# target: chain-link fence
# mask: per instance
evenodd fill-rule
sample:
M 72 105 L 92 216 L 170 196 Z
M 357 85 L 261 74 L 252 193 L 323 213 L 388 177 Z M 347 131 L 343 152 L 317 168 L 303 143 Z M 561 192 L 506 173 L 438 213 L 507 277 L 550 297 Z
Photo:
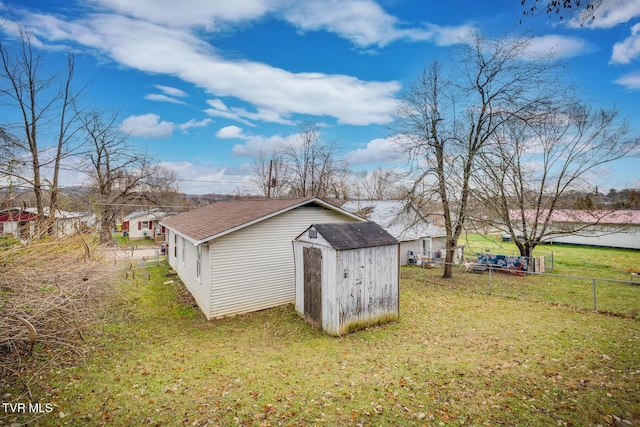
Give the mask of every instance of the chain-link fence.
M 520 271 L 488 265 L 482 268 L 470 269 L 471 263 L 464 265 L 454 265 L 454 279 L 442 279 L 442 268 L 409 268 L 408 277 L 420 278 L 426 282 L 484 294 L 495 295 L 522 300 L 549 303 L 634 318 L 640 318 L 640 278 L 630 274 L 628 280 L 599 277 Z

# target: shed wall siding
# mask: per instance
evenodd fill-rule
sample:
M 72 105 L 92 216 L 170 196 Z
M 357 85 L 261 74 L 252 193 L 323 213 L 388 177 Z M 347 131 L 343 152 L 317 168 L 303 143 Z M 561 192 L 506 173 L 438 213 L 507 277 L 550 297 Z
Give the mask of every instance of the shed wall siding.
M 384 246 L 344 251 L 340 252 L 337 258 L 337 276 L 334 283 L 336 297 L 339 304 L 339 312 L 331 320 L 336 323 L 328 324 L 325 330 L 330 334 L 339 335 L 347 333 L 351 328 L 374 323 L 378 320 L 388 321 L 398 317 L 398 303 L 399 293 L 397 253 L 398 249 L 397 245 Z M 343 276 L 347 271 L 347 277 Z
M 313 223 L 352 222 L 356 220 L 331 210 L 315 206 L 302 206 L 214 240 L 211 243 L 211 280 L 210 317 L 219 317 L 264 309 L 295 301 L 296 290 L 292 241 Z

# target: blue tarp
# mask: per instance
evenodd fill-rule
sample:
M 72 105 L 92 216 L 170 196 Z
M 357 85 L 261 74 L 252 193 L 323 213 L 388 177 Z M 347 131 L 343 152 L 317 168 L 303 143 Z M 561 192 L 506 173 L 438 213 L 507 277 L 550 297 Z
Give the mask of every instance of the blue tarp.
M 501 269 L 524 272 L 528 271 L 528 261 L 527 257 L 519 256 L 511 256 L 495 254 L 481 254 L 477 254 L 478 262 L 481 264 Z

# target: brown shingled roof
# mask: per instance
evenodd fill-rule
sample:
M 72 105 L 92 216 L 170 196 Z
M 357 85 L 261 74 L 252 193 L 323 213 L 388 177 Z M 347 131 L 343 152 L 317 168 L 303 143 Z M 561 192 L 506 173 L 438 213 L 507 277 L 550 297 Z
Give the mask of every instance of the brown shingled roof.
M 316 198 L 287 198 L 285 199 L 255 199 L 235 201 L 226 201 L 216 202 L 210 205 L 170 217 L 162 220 L 161 224 L 179 233 L 196 242 L 201 242 L 233 230 L 250 224 L 288 210 L 311 203 L 316 203 L 342 211 L 342 210 L 328 203 Z M 346 212 L 347 215 L 352 215 Z

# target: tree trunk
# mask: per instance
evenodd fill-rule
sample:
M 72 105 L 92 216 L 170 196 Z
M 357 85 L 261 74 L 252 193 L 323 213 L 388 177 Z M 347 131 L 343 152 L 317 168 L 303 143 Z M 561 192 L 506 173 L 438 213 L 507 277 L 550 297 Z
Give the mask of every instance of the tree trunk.
M 112 225 L 110 221 L 104 219 L 101 221 L 100 228 L 100 232 L 99 243 L 102 244 L 108 244 L 112 242 L 112 238 L 111 231 Z
M 451 241 L 447 241 L 445 252 L 445 263 L 443 273 L 443 278 L 453 278 L 453 264 L 455 248 L 455 243 Z

